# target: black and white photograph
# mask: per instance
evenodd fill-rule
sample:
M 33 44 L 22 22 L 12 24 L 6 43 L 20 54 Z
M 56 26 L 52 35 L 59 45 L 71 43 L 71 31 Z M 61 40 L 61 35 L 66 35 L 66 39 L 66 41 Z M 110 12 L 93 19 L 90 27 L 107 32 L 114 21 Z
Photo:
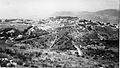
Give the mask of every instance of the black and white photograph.
M 119 9 L 120 4 L 119 0 L 0 0 L 0 68 L 119 68 L 119 35 L 120 11 L 120 7 Z

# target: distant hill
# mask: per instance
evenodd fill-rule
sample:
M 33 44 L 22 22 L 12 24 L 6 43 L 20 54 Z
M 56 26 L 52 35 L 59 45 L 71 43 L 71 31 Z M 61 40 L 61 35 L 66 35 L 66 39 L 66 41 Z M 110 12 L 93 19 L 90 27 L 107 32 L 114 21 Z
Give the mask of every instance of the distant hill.
M 108 22 L 116 24 L 118 24 L 120 20 L 120 15 L 119 17 L 120 10 L 112 9 L 105 9 L 107 10 L 102 10 L 94 12 L 89 12 L 85 11 L 79 12 L 65 11 L 56 12 L 52 15 L 55 16 L 76 16 L 87 19 L 90 19 L 94 21 Z
M 107 15 L 111 16 L 120 17 L 119 13 L 120 15 L 120 10 L 112 9 L 106 9 L 108 10 L 103 10 L 95 12 L 96 14 L 103 15 Z
M 56 12 L 52 15 L 55 16 L 74 16 L 75 15 L 74 12 L 68 11 L 58 11 L 60 12 Z

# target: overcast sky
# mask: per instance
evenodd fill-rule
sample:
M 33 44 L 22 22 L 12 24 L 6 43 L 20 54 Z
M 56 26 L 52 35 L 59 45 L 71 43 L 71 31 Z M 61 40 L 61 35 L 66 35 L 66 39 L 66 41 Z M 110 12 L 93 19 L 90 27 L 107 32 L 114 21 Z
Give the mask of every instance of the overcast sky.
M 49 16 L 51 14 L 57 11 L 96 11 L 106 9 L 118 9 L 119 7 L 119 0 L 0 0 L 0 18 L 36 18 Z

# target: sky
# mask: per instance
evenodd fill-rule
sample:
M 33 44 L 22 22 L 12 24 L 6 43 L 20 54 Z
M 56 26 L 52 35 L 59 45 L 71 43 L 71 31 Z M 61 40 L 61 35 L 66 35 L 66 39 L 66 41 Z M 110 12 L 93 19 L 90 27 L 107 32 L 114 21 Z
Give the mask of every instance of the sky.
M 60 11 L 78 11 L 76 12 L 83 11 L 88 11 L 92 12 L 106 9 L 118 9 L 119 7 L 119 0 L 0 0 L 0 18 L 36 18 L 45 17 L 49 16 L 55 12 Z

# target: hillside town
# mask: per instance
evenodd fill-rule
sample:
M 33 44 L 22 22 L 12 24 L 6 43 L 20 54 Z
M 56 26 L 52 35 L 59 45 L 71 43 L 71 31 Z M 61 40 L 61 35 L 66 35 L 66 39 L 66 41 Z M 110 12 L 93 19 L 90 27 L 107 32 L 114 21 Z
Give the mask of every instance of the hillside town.
M 35 68 L 46 67 L 56 67 L 54 68 L 61 67 L 65 67 L 70 68 L 68 67 L 88 68 L 118 68 L 119 63 L 118 58 L 119 60 L 119 24 L 112 24 L 109 22 L 103 22 L 90 20 L 79 18 L 81 17 L 61 16 L 58 16 L 54 17 L 50 17 L 47 19 L 31 20 L 33 19 L 0 19 L 0 66 L 3 67 L 31 67 Z

